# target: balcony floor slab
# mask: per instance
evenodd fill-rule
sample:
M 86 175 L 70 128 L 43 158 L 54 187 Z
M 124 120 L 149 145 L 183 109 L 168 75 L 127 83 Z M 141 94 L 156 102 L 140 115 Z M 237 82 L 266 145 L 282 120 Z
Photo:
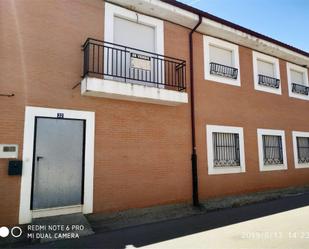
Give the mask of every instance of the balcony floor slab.
M 186 92 L 182 92 L 178 91 L 138 84 L 121 82 L 113 80 L 101 79 L 87 76 L 81 80 L 81 94 L 85 96 L 100 97 L 123 100 L 142 102 L 156 104 L 166 105 L 170 106 L 174 106 L 188 103 L 188 95 Z

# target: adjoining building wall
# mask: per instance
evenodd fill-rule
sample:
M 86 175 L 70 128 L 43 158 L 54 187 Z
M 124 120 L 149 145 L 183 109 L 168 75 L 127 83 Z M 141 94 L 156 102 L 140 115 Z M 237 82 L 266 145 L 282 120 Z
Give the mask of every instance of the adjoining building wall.
M 254 89 L 253 76 L 252 50 L 244 47 L 239 46 L 240 68 L 241 87 L 205 80 L 204 77 L 204 63 L 203 44 L 203 34 L 194 34 L 194 64 L 196 81 L 195 85 L 197 128 L 197 138 L 199 187 L 199 191 L 201 199 L 227 195 L 245 193 L 283 187 L 304 185 L 309 183 L 309 169 L 295 169 L 294 160 L 292 138 L 292 131 L 309 131 L 308 115 L 309 115 L 308 102 L 293 98 L 288 96 L 288 88 L 286 66 L 286 62 L 280 59 L 280 70 L 282 89 L 282 95 L 258 91 Z M 218 175 L 208 175 L 207 160 L 206 129 L 206 124 L 211 125 L 220 125 L 242 127 L 244 128 L 244 138 L 245 160 L 246 172 L 242 173 Z M 259 167 L 257 133 L 257 128 L 285 130 L 288 170 L 281 170 L 264 172 L 260 172 Z

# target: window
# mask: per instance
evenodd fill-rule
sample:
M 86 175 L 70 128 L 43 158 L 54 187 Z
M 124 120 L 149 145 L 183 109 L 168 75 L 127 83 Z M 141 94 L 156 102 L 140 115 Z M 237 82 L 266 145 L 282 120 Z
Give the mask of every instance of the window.
M 284 131 L 278 130 L 272 130 L 258 129 L 257 131 L 258 139 L 259 159 L 260 171 L 282 170 L 287 169 L 286 151 L 285 142 L 285 135 Z
M 210 57 L 210 61 L 216 63 L 232 67 L 233 65 L 233 60 L 232 58 L 233 54 L 231 50 L 226 49 L 217 47 L 213 45 L 210 45 L 209 47 Z
M 309 168 L 309 132 L 296 132 L 294 131 L 292 132 L 293 140 L 294 160 L 295 168 Z
M 309 91 L 308 76 L 308 72 L 307 68 L 306 68 L 289 63 L 287 63 L 287 74 L 288 78 L 289 96 L 292 97 L 301 99 L 305 100 L 309 100 Z
M 234 44 L 211 37 L 207 36 L 204 36 L 204 73 L 205 79 L 218 82 L 238 86 L 240 86 L 240 76 L 239 61 L 238 46 Z
M 253 65 L 254 81 L 254 85 L 256 90 L 263 91 L 276 94 L 281 94 L 280 74 L 279 61 L 279 60 L 273 57 L 260 53 L 253 51 Z
M 240 166 L 239 142 L 239 134 L 235 133 L 222 133 L 214 132 L 213 135 L 213 141 L 214 167 L 238 166 Z
M 263 151 L 264 165 L 277 165 L 283 164 L 282 145 L 282 141 L 281 136 L 266 135 L 262 135 L 263 143 Z
M 123 45 L 132 47 L 137 48 L 151 52 L 155 52 L 159 54 L 164 54 L 164 21 L 148 16 L 136 13 L 136 12 L 108 3 L 105 3 L 105 12 L 104 33 L 104 37 L 105 41 L 115 43 L 119 43 Z
M 208 168 L 208 174 L 219 174 L 238 173 L 245 172 L 244 144 L 243 137 L 243 128 L 226 126 L 206 125 L 207 135 L 207 146 Z
M 297 145 L 298 159 L 298 163 L 302 164 L 303 163 L 308 163 L 309 161 L 309 138 L 307 137 L 297 137 Z
M 294 84 L 294 82 L 297 84 L 304 84 L 304 73 L 302 72 L 296 71 L 292 69 L 291 70 L 290 72 L 291 76 L 291 80 Z
M 259 75 L 264 75 L 270 77 L 275 77 L 275 75 L 274 64 L 269 62 L 258 59 L 257 61 L 258 71 Z

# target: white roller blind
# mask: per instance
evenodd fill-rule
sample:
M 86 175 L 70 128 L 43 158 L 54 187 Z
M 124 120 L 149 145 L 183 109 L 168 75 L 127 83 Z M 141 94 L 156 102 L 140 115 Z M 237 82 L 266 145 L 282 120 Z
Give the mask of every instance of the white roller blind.
M 228 66 L 232 67 L 233 65 L 232 51 L 214 46 L 212 45 L 209 46 L 210 56 L 210 62 L 213 62 L 227 66 Z
M 258 75 L 259 74 L 271 77 L 276 78 L 275 75 L 274 64 L 260 60 L 257 60 L 258 71 Z
M 293 70 L 290 71 L 291 75 L 291 82 L 294 83 L 299 84 L 303 84 L 304 82 L 304 77 L 303 73 Z
M 155 31 L 153 27 L 141 24 L 134 22 L 115 16 L 114 19 L 114 43 L 135 48 L 143 50 L 150 52 L 155 52 Z

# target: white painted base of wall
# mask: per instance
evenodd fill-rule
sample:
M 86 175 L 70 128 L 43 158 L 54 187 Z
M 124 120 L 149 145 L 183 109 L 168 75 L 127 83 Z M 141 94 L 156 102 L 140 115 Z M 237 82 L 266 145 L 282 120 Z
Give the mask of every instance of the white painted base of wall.
M 81 94 L 86 96 L 101 97 L 107 98 L 124 100 L 141 102 L 157 104 L 173 106 L 188 103 L 188 93 L 170 90 L 143 85 L 121 82 L 111 80 L 101 79 L 90 77 L 85 77 L 81 83 Z

